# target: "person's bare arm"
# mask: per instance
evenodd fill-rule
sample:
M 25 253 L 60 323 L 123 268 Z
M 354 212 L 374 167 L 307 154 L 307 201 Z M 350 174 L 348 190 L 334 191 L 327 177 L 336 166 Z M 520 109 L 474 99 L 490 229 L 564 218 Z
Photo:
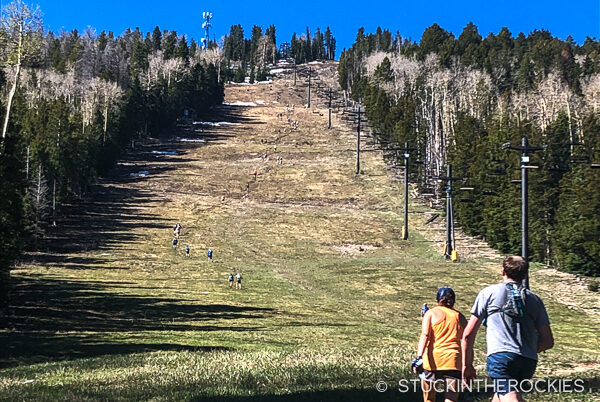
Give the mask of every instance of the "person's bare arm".
M 462 313 L 459 313 L 459 323 L 461 328 L 463 328 L 463 332 L 464 334 L 464 329 L 466 329 L 468 322 L 465 317 Z
M 421 334 L 417 352 L 417 356 L 423 356 L 425 350 L 429 342 L 430 338 L 430 334 L 431 326 L 433 311 L 429 310 L 423 317 Z
M 552 331 L 550 325 L 544 325 L 537 328 L 539 336 L 537 347 L 537 352 L 540 353 L 547 350 L 552 348 L 554 345 L 554 340 Z
M 476 336 L 477 333 L 482 321 L 479 317 L 472 315 L 465 329 L 461 343 L 463 364 L 463 378 L 465 381 L 469 381 L 475 378 L 476 372 L 473 365 L 474 355 L 473 349 Z

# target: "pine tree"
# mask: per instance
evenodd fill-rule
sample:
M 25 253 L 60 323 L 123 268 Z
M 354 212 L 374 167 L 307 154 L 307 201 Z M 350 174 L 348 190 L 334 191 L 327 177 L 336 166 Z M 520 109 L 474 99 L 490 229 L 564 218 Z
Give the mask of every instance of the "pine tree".
M 250 44 L 249 61 L 252 62 L 256 62 L 258 48 L 260 39 L 262 38 L 262 29 L 260 26 L 254 25 L 252 29 Z
M 319 28 L 318 27 L 313 38 L 312 43 L 312 47 L 311 52 L 313 60 L 319 59 L 323 59 L 325 56 L 325 50 L 324 45 L 323 36 Z
M 152 36 L 152 51 L 156 51 L 161 50 L 162 46 L 162 35 L 159 27 L 157 26 L 153 29 Z
M 245 74 L 244 70 L 240 64 L 236 70 L 233 80 L 235 82 L 239 83 L 244 82 L 245 78 Z
M 470 21 L 465 27 L 456 42 L 456 52 L 460 55 L 462 64 L 468 66 L 474 66 L 480 68 L 482 60 L 481 61 L 480 47 L 482 40 L 482 38 L 478 31 L 477 27 Z
M 249 83 L 253 84 L 255 81 L 255 66 L 253 65 L 252 64 L 250 70 Z
M 189 57 L 192 58 L 194 57 L 196 53 L 198 48 L 197 44 L 193 38 L 192 38 L 190 42 L 189 51 Z
M 57 72 L 64 73 L 65 71 L 65 63 L 62 57 L 61 52 L 61 44 L 59 39 L 54 39 L 51 43 L 49 51 L 50 55 L 51 65 L 53 69 Z
M 131 58 L 130 67 L 131 75 L 135 76 L 147 70 L 149 61 L 148 60 L 148 50 L 144 42 L 136 41 L 133 46 L 132 54 Z
M 163 56 L 164 59 L 167 60 L 175 57 L 175 51 L 177 40 L 177 35 L 175 31 L 171 31 L 169 34 L 164 36 L 162 44 Z
M 421 41 L 419 45 L 419 56 L 422 60 L 430 53 L 438 53 L 440 49 L 447 40 L 452 38 L 452 35 L 448 32 L 440 27 L 436 22 L 431 27 L 426 28 L 422 36 Z
M 108 37 L 105 31 L 103 30 L 98 37 L 97 41 L 98 45 L 98 49 L 102 52 L 104 52 L 107 46 L 108 42 Z
M 517 73 L 517 87 L 520 91 L 529 92 L 533 87 L 535 77 L 532 64 L 529 55 L 525 54 L 522 59 Z
M 50 214 L 49 188 L 45 177 L 42 172 L 42 167 L 38 166 L 37 170 L 34 174 L 29 182 L 25 199 L 25 205 L 27 224 L 25 230 L 31 241 L 34 248 L 38 246 L 44 235 L 47 227 Z
M 4 151 L 0 156 L 0 188 L 2 188 L 2 197 L 0 197 L 0 323 L 6 318 L 9 299 L 10 269 L 11 263 L 17 256 L 23 245 L 22 240 L 24 226 L 23 209 L 23 185 L 22 166 L 16 153 L 14 137 L 8 137 L 4 145 Z
M 309 62 L 314 60 L 314 57 L 312 53 L 312 44 L 310 32 L 308 25 L 306 28 L 306 32 L 305 41 L 303 44 L 303 48 L 304 52 L 303 57 L 304 62 Z
M 187 39 L 184 34 L 179 41 L 176 48 L 174 53 L 175 57 L 186 59 L 186 61 L 189 56 L 189 49 L 187 41 Z
M 374 77 L 384 82 L 388 82 L 393 81 L 394 75 L 391 67 L 391 63 L 388 57 L 385 57 L 381 63 L 376 69 L 374 73 Z
M 326 29 L 325 36 L 325 43 L 327 59 L 331 60 L 335 59 L 332 56 L 332 34 L 330 30 L 329 25 Z

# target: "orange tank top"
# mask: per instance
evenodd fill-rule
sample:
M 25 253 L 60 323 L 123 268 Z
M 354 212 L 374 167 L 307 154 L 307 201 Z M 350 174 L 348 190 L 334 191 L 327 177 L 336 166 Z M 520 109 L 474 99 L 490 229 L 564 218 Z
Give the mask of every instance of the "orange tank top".
M 439 322 L 432 325 L 429 336 L 430 340 L 423 356 L 423 368 L 430 371 L 445 370 L 462 370 L 462 357 L 460 344 L 464 329 L 460 323 L 458 311 L 442 306 L 437 306 L 436 309 L 440 309 L 444 313 L 444 318 Z

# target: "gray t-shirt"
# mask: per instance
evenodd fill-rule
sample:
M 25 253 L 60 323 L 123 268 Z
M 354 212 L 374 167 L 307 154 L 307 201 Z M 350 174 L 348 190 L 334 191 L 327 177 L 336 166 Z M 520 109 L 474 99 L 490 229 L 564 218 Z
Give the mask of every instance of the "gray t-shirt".
M 520 319 L 516 319 L 502 312 L 496 312 L 505 305 L 509 292 L 504 282 L 486 287 L 479 293 L 472 308 L 471 313 L 481 319 L 487 319 L 486 339 L 487 343 L 487 355 L 502 352 L 512 352 L 525 357 L 537 360 L 537 351 L 538 333 L 536 328 L 549 324 L 549 319 L 544 305 L 541 299 L 531 291 L 526 290 L 525 301 L 525 316 Z

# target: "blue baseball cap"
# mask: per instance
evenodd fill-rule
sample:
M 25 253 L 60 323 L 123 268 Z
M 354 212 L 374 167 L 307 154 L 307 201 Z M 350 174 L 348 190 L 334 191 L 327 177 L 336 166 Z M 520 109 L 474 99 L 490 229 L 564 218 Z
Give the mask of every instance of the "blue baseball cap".
M 439 288 L 436 295 L 436 301 L 438 302 L 443 298 L 447 296 L 452 296 L 450 297 L 455 298 L 455 293 L 452 288 L 448 287 L 449 286 L 446 286 Z

